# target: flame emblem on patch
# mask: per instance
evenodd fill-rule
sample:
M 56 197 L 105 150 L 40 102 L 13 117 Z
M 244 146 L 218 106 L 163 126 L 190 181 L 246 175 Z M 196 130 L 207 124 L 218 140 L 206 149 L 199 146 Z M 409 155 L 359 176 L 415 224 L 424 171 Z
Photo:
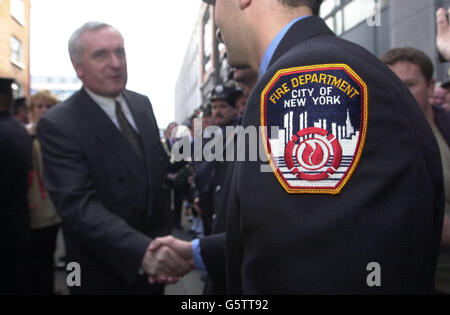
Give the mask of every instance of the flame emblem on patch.
M 317 139 L 307 139 L 298 146 L 297 155 L 297 161 L 304 167 L 311 170 L 318 169 L 324 165 L 328 159 L 329 151 L 324 142 Z
M 341 164 L 342 158 L 342 149 L 336 137 L 325 129 L 310 127 L 297 132 L 287 144 L 285 150 L 285 155 L 286 165 L 292 174 L 299 179 L 311 181 L 319 181 L 325 179 L 334 174 Z

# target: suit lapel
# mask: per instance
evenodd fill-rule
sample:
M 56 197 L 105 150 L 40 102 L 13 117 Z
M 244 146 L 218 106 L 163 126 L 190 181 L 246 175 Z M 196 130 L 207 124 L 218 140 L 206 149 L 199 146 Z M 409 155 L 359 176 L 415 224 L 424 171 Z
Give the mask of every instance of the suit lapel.
M 138 128 L 141 141 L 143 147 L 146 164 L 147 174 L 148 179 L 151 185 L 151 178 L 152 173 L 151 169 L 154 163 L 147 163 L 150 161 L 154 161 L 151 157 L 153 153 L 152 146 L 154 145 L 155 141 L 152 129 L 151 122 L 149 118 L 148 110 L 146 110 L 146 104 L 140 99 L 132 96 L 127 90 L 122 93 L 125 98 Z
M 145 160 L 146 162 L 147 178 L 149 185 L 149 192 L 148 197 L 149 211 L 146 218 L 150 218 L 154 209 L 154 197 L 159 198 L 162 196 L 155 196 L 154 191 L 158 191 L 158 187 L 163 176 L 161 168 L 160 157 L 157 150 L 157 146 L 160 142 L 158 135 L 156 122 L 151 112 L 150 103 L 145 102 L 145 98 L 140 97 L 140 98 L 134 96 L 128 91 L 126 90 L 122 93 L 126 100 L 138 128 L 144 152 Z
M 125 90 L 123 94 L 126 100 L 137 126 L 142 143 L 146 159 L 147 161 L 153 152 L 152 147 L 159 139 L 155 139 L 154 134 L 152 122 L 149 116 L 149 112 L 146 108 L 147 104 L 145 104 L 142 100 L 132 96 L 131 94 L 126 91 Z
M 87 124 L 89 128 L 104 144 L 110 148 L 112 152 L 118 156 L 134 176 L 138 180 L 144 185 L 147 183 L 142 173 L 142 169 L 146 167 L 135 152 L 131 145 L 125 137 L 101 108 L 90 98 L 86 92 L 82 89 L 78 93 L 79 100 L 77 100 L 83 119 Z

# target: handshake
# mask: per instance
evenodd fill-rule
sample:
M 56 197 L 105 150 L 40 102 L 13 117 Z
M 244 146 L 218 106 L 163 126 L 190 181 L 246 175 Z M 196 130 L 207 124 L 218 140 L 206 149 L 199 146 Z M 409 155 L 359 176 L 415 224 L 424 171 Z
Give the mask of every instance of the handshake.
M 171 236 L 167 236 L 165 237 L 157 238 L 151 242 L 145 253 L 142 263 L 142 268 L 147 275 L 149 283 L 153 284 L 157 283 L 162 284 L 174 283 L 178 281 L 179 278 L 185 275 L 194 269 L 194 265 L 192 253 L 192 246 L 190 242 L 182 241 Z

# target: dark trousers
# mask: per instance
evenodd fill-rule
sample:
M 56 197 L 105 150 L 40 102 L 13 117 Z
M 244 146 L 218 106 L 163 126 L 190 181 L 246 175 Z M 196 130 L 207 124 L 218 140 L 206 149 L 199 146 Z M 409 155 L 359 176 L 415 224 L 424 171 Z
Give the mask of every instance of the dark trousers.
M 54 295 L 54 254 L 56 246 L 56 238 L 60 224 L 48 227 L 32 230 L 31 253 L 31 284 L 30 293 L 34 295 Z
M 27 263 L 29 258 L 26 254 L 29 249 L 27 246 L 22 246 L 16 249 L 3 250 L 0 263 L 0 275 L 1 279 L 0 286 L 0 295 L 23 295 L 28 294 L 28 280 L 29 271 Z

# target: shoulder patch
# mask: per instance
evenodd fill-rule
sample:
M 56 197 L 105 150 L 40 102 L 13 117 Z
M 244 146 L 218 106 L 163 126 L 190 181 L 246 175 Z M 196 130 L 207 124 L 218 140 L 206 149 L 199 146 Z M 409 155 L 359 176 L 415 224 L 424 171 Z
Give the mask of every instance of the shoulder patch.
M 263 142 L 274 173 L 279 182 L 288 193 L 339 194 L 354 172 L 360 159 L 366 138 L 368 118 L 368 89 L 366 84 L 347 64 L 323 64 L 279 70 L 261 93 L 261 125 L 268 128 L 261 128 L 266 131 L 275 126 L 279 128 L 278 135 L 263 131 Z

